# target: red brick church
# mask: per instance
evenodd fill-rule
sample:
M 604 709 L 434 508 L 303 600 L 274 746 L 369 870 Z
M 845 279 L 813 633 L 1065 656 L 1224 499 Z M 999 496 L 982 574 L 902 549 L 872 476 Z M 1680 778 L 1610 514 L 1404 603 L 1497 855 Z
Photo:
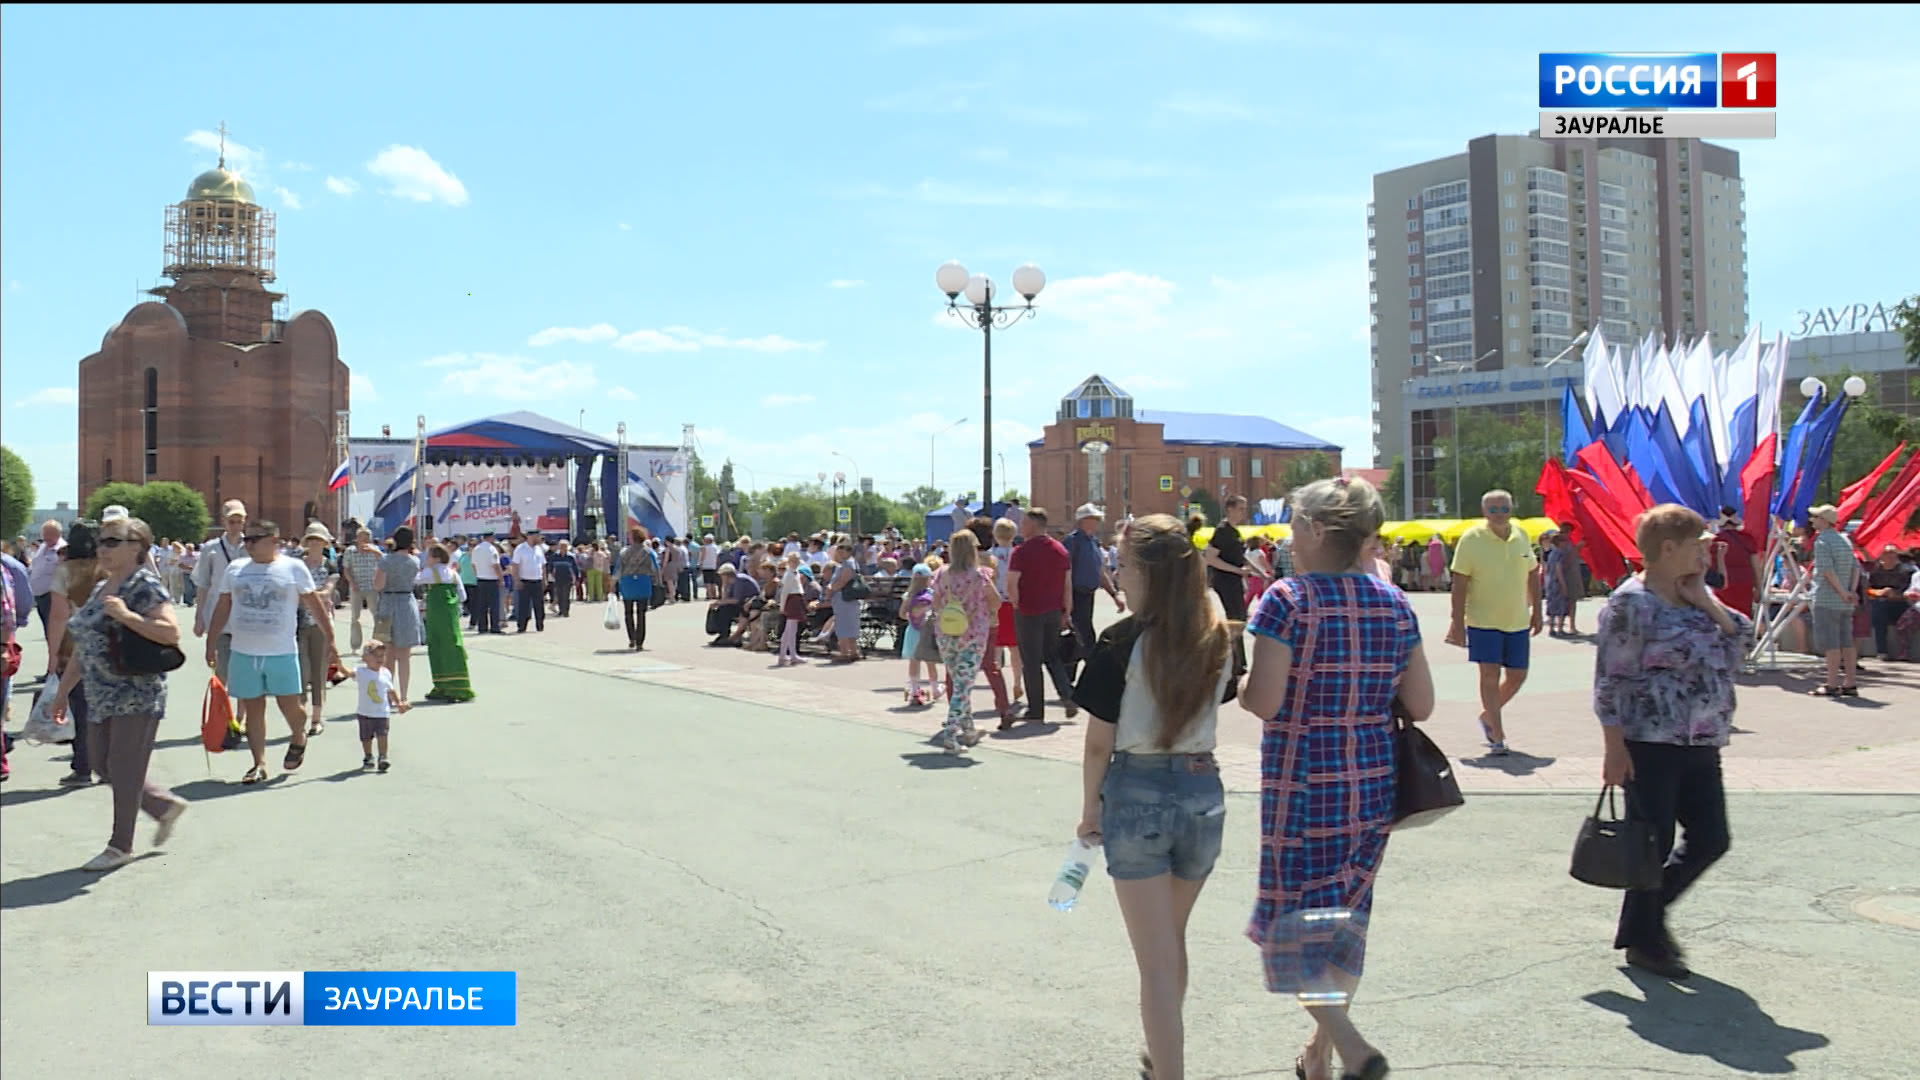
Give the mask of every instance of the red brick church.
M 182 201 L 166 209 L 164 274 L 172 283 L 150 291 L 158 300 L 137 304 L 106 335 L 98 351 L 80 362 L 78 381 L 78 473 L 81 497 L 108 481 L 177 480 L 202 492 L 217 522 L 223 501 L 240 498 L 255 518 L 271 518 L 292 534 L 310 518 L 338 523 L 342 509 L 324 487 L 340 459 L 350 383 L 331 321 L 317 310 L 277 318 L 276 305 L 285 296 L 267 288 L 275 279 L 275 215 L 256 203 L 250 184 L 225 168 L 224 155 L 219 166 L 196 177 Z

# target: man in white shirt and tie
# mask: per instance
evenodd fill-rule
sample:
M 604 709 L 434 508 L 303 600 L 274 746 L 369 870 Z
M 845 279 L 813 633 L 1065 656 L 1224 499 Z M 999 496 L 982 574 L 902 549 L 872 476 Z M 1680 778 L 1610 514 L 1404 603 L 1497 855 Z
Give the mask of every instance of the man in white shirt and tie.
M 526 632 L 529 620 L 534 622 L 538 631 L 544 632 L 545 611 L 546 559 L 539 531 L 530 531 L 515 549 L 510 561 L 516 582 L 516 620 L 518 633 Z

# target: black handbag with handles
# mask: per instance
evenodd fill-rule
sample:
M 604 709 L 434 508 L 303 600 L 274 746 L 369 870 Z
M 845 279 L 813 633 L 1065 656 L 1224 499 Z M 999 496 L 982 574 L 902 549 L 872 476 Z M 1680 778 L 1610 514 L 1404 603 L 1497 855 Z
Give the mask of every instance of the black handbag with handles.
M 108 647 L 110 663 L 115 673 L 124 676 L 148 676 L 164 674 L 179 668 L 185 664 L 185 654 L 177 646 L 159 643 L 145 637 L 130 628 L 116 625 L 108 628 Z
M 1665 855 L 1651 826 L 1645 821 L 1618 818 L 1613 798 L 1614 786 L 1608 785 L 1603 788 L 1592 815 L 1582 822 L 1573 850 L 1569 874 L 1579 881 L 1604 888 L 1634 890 L 1658 888 L 1662 882 Z M 1611 817 L 1602 819 L 1603 808 Z
M 1430 738 L 1414 724 L 1397 697 L 1392 702 L 1391 711 L 1394 722 L 1395 762 L 1395 804 L 1392 831 L 1396 832 L 1430 824 L 1461 806 L 1464 802 L 1451 762 Z

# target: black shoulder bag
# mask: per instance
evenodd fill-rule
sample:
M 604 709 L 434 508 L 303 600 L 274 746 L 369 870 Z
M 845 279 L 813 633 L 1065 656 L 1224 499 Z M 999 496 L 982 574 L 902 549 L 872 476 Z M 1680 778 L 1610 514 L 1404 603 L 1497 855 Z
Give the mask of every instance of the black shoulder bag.
M 1657 888 L 1661 885 L 1665 853 L 1659 849 L 1658 840 L 1647 821 L 1600 817 L 1603 807 L 1609 815 L 1618 815 L 1613 798 L 1614 786 L 1606 785 L 1603 790 L 1590 817 L 1582 822 L 1572 854 L 1570 873 L 1578 881 L 1604 888 L 1632 890 Z
M 1430 824 L 1464 804 L 1464 797 L 1449 759 L 1428 736 L 1415 725 L 1396 695 L 1390 707 L 1394 723 L 1395 763 L 1395 808 L 1391 831 L 1396 832 Z
M 176 646 L 156 642 L 117 622 L 107 628 L 107 637 L 110 666 L 116 674 L 127 677 L 161 675 L 179 668 L 185 664 L 185 653 Z

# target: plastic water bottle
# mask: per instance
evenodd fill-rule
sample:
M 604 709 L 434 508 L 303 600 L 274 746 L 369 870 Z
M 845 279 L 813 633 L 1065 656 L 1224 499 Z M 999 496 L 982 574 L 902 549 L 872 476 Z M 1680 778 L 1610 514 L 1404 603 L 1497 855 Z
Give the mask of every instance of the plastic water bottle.
M 1050 906 L 1060 911 L 1069 911 L 1075 906 L 1079 894 L 1087 879 L 1097 847 L 1077 838 L 1071 846 L 1046 899 Z

